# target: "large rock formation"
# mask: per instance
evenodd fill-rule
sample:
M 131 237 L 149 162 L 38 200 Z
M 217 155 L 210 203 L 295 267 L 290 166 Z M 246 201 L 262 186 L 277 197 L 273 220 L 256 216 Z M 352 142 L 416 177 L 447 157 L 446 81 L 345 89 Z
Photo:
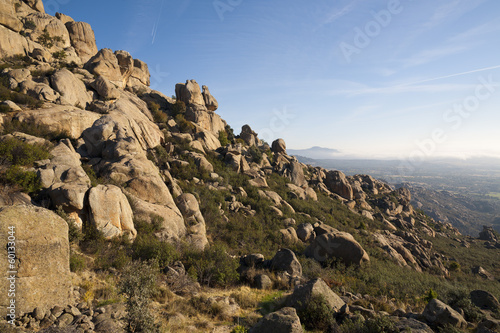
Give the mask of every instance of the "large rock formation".
M 84 217 L 85 197 L 87 191 L 90 187 L 90 179 L 81 167 L 80 156 L 74 149 L 70 141 L 66 139 L 62 141 L 55 147 L 50 152 L 53 157 L 49 160 L 39 162 L 38 172 L 43 187 L 50 197 L 52 202 L 53 207 L 61 206 L 75 221 L 77 225 L 81 228 Z
M 83 22 L 76 22 L 72 21 L 64 22 L 67 29 L 69 33 L 71 44 L 74 48 L 81 59 L 82 63 L 86 63 L 92 57 L 97 54 L 98 50 L 96 44 L 95 36 L 90 24 Z
M 180 83 L 176 84 L 175 91 L 177 100 L 184 102 L 188 106 L 197 106 L 205 108 L 205 101 L 200 88 L 199 84 L 194 80 L 187 80 L 185 84 Z
M 18 114 L 13 118 L 22 123 L 36 124 L 44 126 L 49 130 L 53 132 L 58 132 L 67 134 L 70 138 L 77 139 L 81 136 L 84 130 L 92 126 L 94 122 L 102 116 L 102 115 L 92 112 L 83 110 L 72 106 L 51 104 L 47 103 L 42 109 L 28 110 Z
M 186 105 L 186 119 L 193 122 L 199 127 L 199 131 L 207 131 L 217 136 L 220 131 L 224 131 L 226 124 L 220 117 L 220 116 L 213 112 L 217 109 L 217 103 L 206 87 L 206 85 L 204 90 L 205 92 L 203 95 L 198 84 L 195 80 L 187 80 L 185 84 L 181 83 L 178 83 L 175 88 L 176 96 L 177 100 L 184 102 Z
M 88 93 L 85 84 L 79 79 L 74 76 L 72 72 L 64 68 L 55 72 L 51 77 L 51 84 L 53 88 L 61 94 L 62 104 L 74 105 L 79 107 L 85 109 L 88 104 L 92 101 L 92 97 L 90 93 Z
M 316 259 L 318 261 L 323 262 L 331 258 L 337 258 L 347 264 L 352 264 L 359 265 L 362 263 L 370 260 L 368 254 L 354 238 L 352 235 L 346 232 L 341 232 L 333 228 L 322 228 L 318 225 L 315 229 L 316 237 L 312 243 L 307 247 L 305 252 L 306 256 Z
M 100 185 L 90 189 L 88 196 L 89 218 L 90 222 L 108 239 L 126 234 L 131 238 L 135 238 L 137 233 L 134 227 L 133 218 L 133 212 L 127 199 L 119 187 L 112 185 Z
M 307 308 L 309 304 L 314 297 L 322 297 L 324 300 L 333 311 L 338 312 L 346 304 L 338 295 L 334 293 L 322 279 L 318 278 L 309 281 L 302 285 L 296 286 L 293 293 L 288 297 L 286 302 L 287 306 L 294 307 L 297 311 L 301 311 Z
M 203 217 L 199 207 L 198 202 L 193 194 L 185 193 L 176 198 L 176 202 L 179 209 L 182 213 L 185 219 L 188 230 L 187 240 L 197 249 L 202 250 L 208 245 L 208 241 L 206 237 L 206 228 L 205 221 Z
M 467 328 L 467 323 L 463 317 L 456 311 L 452 308 L 441 301 L 436 299 L 432 299 L 427 305 L 424 310 L 423 313 L 424 318 L 430 323 L 432 324 L 441 326 L 448 325 L 459 328 Z
M 0 233 L 3 249 L 0 253 L 0 266 L 1 272 L 0 287 L 4 294 L 0 299 L 0 316 L 6 319 L 6 314 L 11 312 L 7 309 L 11 302 L 15 301 L 15 313 L 17 318 L 21 313 L 30 312 L 35 308 L 40 308 L 43 312 L 57 304 L 66 304 L 71 301 L 71 278 L 69 264 L 68 224 L 56 214 L 46 209 L 29 205 L 20 205 L 0 208 Z M 15 244 L 15 250 L 7 248 L 9 237 Z M 16 276 L 15 280 L 10 277 Z

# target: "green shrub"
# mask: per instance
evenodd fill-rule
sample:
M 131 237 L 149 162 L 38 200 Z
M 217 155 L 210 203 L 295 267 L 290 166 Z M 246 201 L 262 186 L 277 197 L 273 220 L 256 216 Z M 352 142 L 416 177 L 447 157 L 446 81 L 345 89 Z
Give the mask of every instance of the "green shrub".
M 335 329 L 335 332 L 342 333 L 400 333 L 399 329 L 396 328 L 394 323 L 389 318 L 384 316 L 379 317 L 370 319 L 363 321 L 353 321 L 349 319 L 345 320 L 339 327 Z
M 438 298 L 437 292 L 435 292 L 431 287 L 426 293 L 423 298 L 424 301 L 429 302 L 433 299 L 437 299 L 437 296 Z
M 177 99 L 175 103 L 170 105 L 170 112 L 171 116 L 176 117 L 177 115 L 181 115 L 185 114 L 186 110 L 186 106 L 185 103 Z
M 154 102 L 148 101 L 147 103 L 148 107 L 152 114 L 155 122 L 158 123 L 166 123 L 166 122 L 168 119 L 168 115 L 162 111 L 160 109 L 160 105 Z
M 160 267 L 165 267 L 169 265 L 175 261 L 179 258 L 179 253 L 173 245 L 163 241 L 158 240 L 154 234 L 138 234 L 132 246 L 134 259 L 147 260 L 153 259 L 157 260 Z
M 233 143 L 235 139 L 234 131 L 229 124 L 225 126 L 225 131 L 227 134 L 227 138 L 231 144 L 232 143 Z
M 71 253 L 70 256 L 70 271 L 72 272 L 76 272 L 83 271 L 86 267 L 85 258 L 79 254 Z
M 82 167 L 85 172 L 89 178 L 91 182 L 91 186 L 94 187 L 95 187 L 98 185 L 103 183 L 103 179 L 98 177 L 97 176 L 94 169 L 90 165 L 86 164 L 82 164 Z
M 453 290 L 448 293 L 445 298 L 446 304 L 450 305 L 453 309 L 462 309 L 464 313 L 464 318 L 469 322 L 477 323 L 481 321 L 485 316 L 483 312 L 476 306 L 472 302 L 466 289 L 459 289 L 457 290 Z
M 20 122 L 17 120 L 8 120 L 4 122 L 3 127 L 2 134 L 9 134 L 15 132 L 20 132 L 41 138 L 51 141 L 58 141 L 62 139 L 69 138 L 68 133 L 60 131 L 55 131 L 42 124 L 38 124 L 29 122 Z
M 11 165 L 32 166 L 35 161 L 42 160 L 50 158 L 50 154 L 47 150 L 47 148 L 42 145 L 32 145 L 24 142 L 15 138 L 9 138 L 11 139 L 6 139 L 0 142 L 0 154 L 1 158 L 0 163 L 6 165 L 6 164 Z
M 336 323 L 335 318 L 335 312 L 328 303 L 325 299 L 323 295 L 316 294 L 311 297 L 310 301 L 307 306 L 304 310 L 298 312 L 301 322 L 305 324 L 306 328 L 312 330 L 318 330 L 325 331 L 330 330 L 334 327 Z
M 180 131 L 184 133 L 190 133 L 190 134 L 194 133 L 195 129 L 196 129 L 195 125 L 191 122 L 185 119 L 184 115 L 182 114 L 178 114 L 175 116 L 175 120 L 178 126 Z
M 26 105 L 33 108 L 40 108 L 43 104 L 43 102 L 32 97 L 28 95 L 13 91 L 8 88 L 8 84 L 6 80 L 6 77 L 2 77 L 0 81 L 0 101 L 10 100 L 17 104 Z
M 36 25 L 34 21 L 32 20 L 26 19 L 28 20 L 25 20 L 23 25 L 24 29 L 32 30 L 36 29 L 37 26 Z
M 39 177 L 36 172 L 32 171 L 24 171 L 21 167 L 17 166 L 10 166 L 5 175 L 5 180 L 9 183 L 14 185 L 18 185 L 24 192 L 31 193 L 39 191 L 41 188 L 41 182 Z
M 449 270 L 452 271 L 460 271 L 461 269 L 461 265 L 457 262 L 451 262 L 449 266 Z
M 66 52 L 64 50 L 60 50 L 60 51 L 53 52 L 52 54 L 55 59 L 60 60 L 64 60 L 67 56 Z
M 232 329 L 231 333 L 248 333 L 248 331 L 244 326 L 238 325 Z
M 7 113 L 12 111 L 10 107 L 7 105 L 2 105 L 4 104 L 0 105 L 0 113 Z
M 38 37 L 37 42 L 43 46 L 49 48 L 51 48 L 56 44 L 63 42 L 63 41 L 62 37 L 58 36 L 50 36 L 50 35 L 46 28 L 45 27 L 42 34 Z
M 223 147 L 227 146 L 230 142 L 229 143 L 227 132 L 223 130 L 221 130 L 220 132 L 219 130 L 218 137 L 219 141 Z
M 139 332 L 148 333 L 159 332 L 159 325 L 155 324 L 155 319 L 150 307 L 151 303 L 151 299 L 158 291 L 156 281 L 159 272 L 158 268 L 158 264 L 154 262 L 136 261 L 126 266 L 121 276 L 119 284 L 120 290 L 127 298 L 126 304 L 128 313 L 127 320 L 127 328 L 129 332 Z
M 259 164 L 262 162 L 263 158 L 263 154 L 261 150 L 257 147 L 256 146 L 252 146 L 249 148 L 249 152 L 252 158 L 252 162 Z
M 239 275 L 236 270 L 239 265 L 238 260 L 229 256 L 225 245 L 217 243 L 201 252 L 194 250 L 184 252 L 185 257 L 184 261 L 189 274 L 203 284 L 212 287 L 227 287 L 235 284 L 239 280 Z

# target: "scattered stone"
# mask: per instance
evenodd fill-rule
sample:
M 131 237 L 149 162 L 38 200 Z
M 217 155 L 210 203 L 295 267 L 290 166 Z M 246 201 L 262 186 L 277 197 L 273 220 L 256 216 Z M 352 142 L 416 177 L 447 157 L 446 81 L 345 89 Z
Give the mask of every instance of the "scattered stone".
M 271 265 L 270 263 L 271 270 L 276 271 L 284 271 L 288 273 L 292 276 L 302 276 L 302 267 L 296 256 L 294 252 L 288 249 L 280 249 L 276 254 L 271 260 Z
M 454 327 L 461 328 L 467 328 L 467 323 L 463 317 L 456 311 L 452 308 L 441 301 L 436 299 L 432 299 L 427 305 L 422 313 L 424 317 L 429 323 L 434 325 L 443 326 L 448 324 Z
M 249 333 L 267 333 L 271 332 L 278 333 L 302 333 L 303 331 L 300 320 L 297 314 L 295 309 L 290 307 L 286 307 L 274 312 L 269 314 L 265 316 L 254 326 L 249 330 Z
M 497 311 L 500 310 L 500 304 L 497 298 L 492 294 L 486 291 L 482 290 L 475 290 L 470 293 L 470 296 L 472 303 L 482 309 L 493 311 Z
M 288 297 L 286 302 L 287 306 L 292 307 L 300 311 L 306 308 L 314 296 L 318 295 L 322 296 L 329 306 L 336 312 L 340 311 L 340 309 L 346 304 L 338 295 L 334 293 L 322 279 L 318 278 L 309 281 L 305 284 L 301 285 L 295 287 L 293 294 Z

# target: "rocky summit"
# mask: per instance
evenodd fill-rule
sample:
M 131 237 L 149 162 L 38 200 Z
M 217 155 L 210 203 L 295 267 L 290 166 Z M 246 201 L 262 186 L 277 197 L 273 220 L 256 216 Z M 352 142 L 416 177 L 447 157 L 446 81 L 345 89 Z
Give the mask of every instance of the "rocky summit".
M 220 105 L 207 86 L 189 79 L 172 87 L 175 97 L 151 89 L 148 65 L 124 50 L 98 49 L 91 26 L 61 13 L 48 15 L 41 0 L 4 0 L 0 2 L 0 238 L 3 250 L 0 254 L 0 332 L 8 332 L 299 332 L 310 331 L 341 332 L 500 332 L 500 236 L 487 226 L 477 238 L 462 235 L 454 226 L 438 222 L 411 205 L 411 193 L 364 174 L 348 176 L 339 171 L 304 164 L 288 154 L 283 138 L 266 144 L 248 124 L 243 126 L 239 135 L 216 112 Z

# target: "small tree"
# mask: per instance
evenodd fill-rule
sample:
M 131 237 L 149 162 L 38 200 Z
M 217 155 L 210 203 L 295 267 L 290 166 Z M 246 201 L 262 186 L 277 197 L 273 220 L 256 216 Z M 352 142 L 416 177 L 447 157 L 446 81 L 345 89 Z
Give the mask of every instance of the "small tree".
M 154 322 L 154 316 L 150 310 L 151 298 L 156 294 L 156 281 L 159 270 L 157 261 L 151 261 L 147 262 L 141 261 L 134 261 L 125 267 L 119 284 L 121 292 L 127 296 L 128 323 L 127 332 L 155 333 L 159 331 L 159 327 Z
M 430 302 L 433 299 L 437 299 L 438 295 L 437 294 L 431 287 L 426 293 L 423 298 L 426 302 Z

